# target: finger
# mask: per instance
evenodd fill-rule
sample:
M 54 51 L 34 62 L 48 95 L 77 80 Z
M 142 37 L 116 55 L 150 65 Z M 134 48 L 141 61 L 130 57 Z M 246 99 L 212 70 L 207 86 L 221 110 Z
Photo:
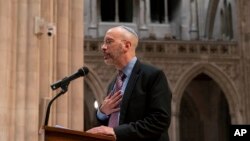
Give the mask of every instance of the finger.
M 115 93 L 110 99 L 114 101 L 116 101 L 122 97 L 121 91 L 119 91 Z
M 88 133 L 96 133 L 96 128 L 92 128 L 86 131 Z
M 113 98 L 119 96 L 121 93 L 121 91 L 119 91 L 115 92 L 112 96 L 111 94 L 111 98 Z
M 110 99 L 111 95 L 112 94 L 108 94 L 104 99 L 105 100 Z
M 122 99 L 122 95 L 118 97 L 117 96 L 114 100 L 113 98 L 113 105 L 115 105 L 120 104 L 120 103 Z
M 119 106 L 122 100 L 122 98 L 119 99 L 113 104 L 117 105 L 115 107 Z
M 112 113 L 114 113 L 120 111 L 120 108 L 114 108 L 113 110 L 112 108 Z

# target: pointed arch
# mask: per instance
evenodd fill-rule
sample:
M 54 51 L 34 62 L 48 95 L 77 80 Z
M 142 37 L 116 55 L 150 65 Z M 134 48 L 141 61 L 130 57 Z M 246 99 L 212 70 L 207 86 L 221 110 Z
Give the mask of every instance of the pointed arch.
M 192 66 L 192 67 L 182 74 L 178 81 L 177 80 L 176 86 L 173 91 L 174 95 L 173 100 L 173 107 L 175 107 L 174 111 L 172 111 L 178 115 L 179 115 L 180 109 L 181 99 L 183 95 L 184 91 L 189 83 L 198 75 L 202 73 L 203 73 L 207 75 L 213 79 L 220 87 L 224 93 L 229 105 L 230 115 L 231 115 L 232 123 L 241 123 L 242 121 L 242 116 L 239 111 L 239 100 L 238 93 L 232 80 L 216 66 L 211 64 L 203 63 L 199 63 Z

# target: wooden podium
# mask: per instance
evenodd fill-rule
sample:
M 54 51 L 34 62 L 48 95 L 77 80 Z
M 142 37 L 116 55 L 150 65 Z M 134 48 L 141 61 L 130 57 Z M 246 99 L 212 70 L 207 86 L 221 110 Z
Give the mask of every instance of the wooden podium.
M 45 141 L 115 141 L 115 138 L 113 136 L 109 136 L 93 134 L 79 131 L 72 130 L 68 129 L 54 127 L 46 126 L 44 127 L 45 131 Z

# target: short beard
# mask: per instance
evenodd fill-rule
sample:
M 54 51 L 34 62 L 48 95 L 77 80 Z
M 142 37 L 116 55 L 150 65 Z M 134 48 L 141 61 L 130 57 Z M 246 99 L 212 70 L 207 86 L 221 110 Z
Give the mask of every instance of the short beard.
M 119 59 L 121 55 L 122 56 L 123 53 L 121 45 L 119 49 L 118 49 L 114 52 L 113 53 L 111 57 L 112 58 L 110 58 L 106 60 L 104 60 L 105 64 L 110 65 L 111 65 L 115 66 L 117 63 L 118 57 Z
M 110 65 L 114 65 L 114 64 L 113 60 L 104 60 L 105 64 Z

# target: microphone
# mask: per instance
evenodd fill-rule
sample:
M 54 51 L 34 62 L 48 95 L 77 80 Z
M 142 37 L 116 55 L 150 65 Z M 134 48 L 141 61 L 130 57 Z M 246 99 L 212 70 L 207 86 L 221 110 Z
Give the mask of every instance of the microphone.
M 79 77 L 84 76 L 88 74 L 89 70 L 87 67 L 83 67 L 78 70 L 78 71 L 71 75 L 67 77 L 66 77 L 63 79 L 56 82 L 51 85 L 51 89 L 54 90 L 60 87 L 68 85 L 70 82 L 71 81 Z

